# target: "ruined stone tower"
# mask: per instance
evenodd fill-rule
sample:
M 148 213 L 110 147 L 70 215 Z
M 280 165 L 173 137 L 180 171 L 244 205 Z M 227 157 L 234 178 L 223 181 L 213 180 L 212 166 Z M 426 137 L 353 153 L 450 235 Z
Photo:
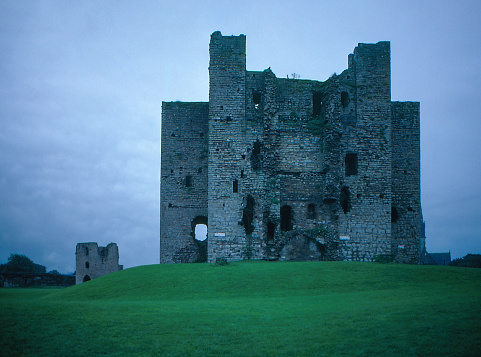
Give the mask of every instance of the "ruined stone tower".
M 246 70 L 246 36 L 222 36 L 219 31 L 211 35 L 209 75 L 209 103 L 163 102 L 161 138 L 161 214 L 160 259 L 162 263 L 247 259 L 292 260 L 344 260 L 371 261 L 380 258 L 415 264 L 420 262 L 420 232 L 421 228 L 419 102 L 391 102 L 390 43 L 359 44 L 348 58 L 348 69 L 324 81 L 277 78 L 270 69 L 260 72 Z M 208 225 L 207 243 L 195 239 L 195 227 L 199 224 Z
M 119 253 L 117 244 L 113 243 L 108 244 L 106 247 L 99 247 L 97 243 L 78 243 L 76 247 L 76 285 L 86 281 L 97 278 L 110 273 L 122 270 L 123 266 L 118 264 L 119 262 Z

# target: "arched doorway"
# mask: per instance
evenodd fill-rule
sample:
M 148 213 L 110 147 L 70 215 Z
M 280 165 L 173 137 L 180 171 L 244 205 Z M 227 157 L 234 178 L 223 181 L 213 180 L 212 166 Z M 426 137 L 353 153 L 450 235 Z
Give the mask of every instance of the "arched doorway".
M 83 279 L 83 282 L 90 281 L 91 279 L 89 275 L 85 275 Z
M 194 237 L 194 241 L 198 248 L 199 254 L 199 258 L 195 261 L 200 263 L 203 262 L 207 262 L 207 246 L 208 242 L 207 237 L 207 217 L 203 216 L 197 216 L 192 222 L 192 236 Z

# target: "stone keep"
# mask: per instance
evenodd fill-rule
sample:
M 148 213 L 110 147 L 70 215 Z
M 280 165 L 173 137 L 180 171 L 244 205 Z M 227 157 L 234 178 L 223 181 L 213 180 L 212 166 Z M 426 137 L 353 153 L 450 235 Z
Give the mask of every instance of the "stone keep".
M 418 102 L 391 102 L 390 43 L 359 44 L 348 57 L 348 69 L 324 81 L 277 78 L 271 70 L 246 71 L 246 36 L 223 36 L 219 31 L 211 34 L 209 76 L 209 103 L 162 102 L 161 153 L 160 262 L 164 263 L 246 259 L 289 260 L 329 260 L 372 261 L 379 258 L 414 264 L 420 263 L 421 208 L 420 197 L 420 107 Z M 197 224 L 207 224 L 208 230 L 207 243 L 196 240 L 194 230 Z
M 118 264 L 119 262 L 119 253 L 117 244 L 113 243 L 108 244 L 106 247 L 99 247 L 97 243 L 90 242 L 88 243 L 78 243 L 76 247 L 76 285 L 86 281 L 97 278 L 110 273 L 118 271 L 123 269 L 123 266 Z

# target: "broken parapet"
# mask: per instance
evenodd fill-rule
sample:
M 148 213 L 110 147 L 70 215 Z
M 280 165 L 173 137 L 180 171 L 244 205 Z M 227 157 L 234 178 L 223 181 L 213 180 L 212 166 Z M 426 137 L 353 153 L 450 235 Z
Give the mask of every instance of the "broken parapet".
M 88 243 L 78 243 L 76 247 L 76 284 L 100 277 L 123 269 L 123 266 L 118 264 L 119 260 L 119 253 L 117 243 L 111 243 L 104 247 L 99 247 L 97 243 L 93 242 Z

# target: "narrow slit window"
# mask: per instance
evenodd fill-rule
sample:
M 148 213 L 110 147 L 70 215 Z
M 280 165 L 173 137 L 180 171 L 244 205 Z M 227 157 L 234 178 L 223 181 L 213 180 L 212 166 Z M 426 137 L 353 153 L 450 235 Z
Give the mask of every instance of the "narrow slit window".
M 346 176 L 357 175 L 358 173 L 358 163 L 357 154 L 355 153 L 347 153 L 345 157 L 345 174 Z
M 392 205 L 391 212 L 391 221 L 392 223 L 396 223 L 397 222 L 399 218 L 399 214 L 397 208 L 393 206 Z
M 321 114 L 322 98 L 322 93 L 320 92 L 314 92 L 313 95 L 312 106 L 313 104 L 313 116 L 315 117 L 320 115 Z
M 311 203 L 310 203 L 307 208 L 307 218 L 310 219 L 315 219 L 316 217 L 316 208 L 315 204 Z
M 192 187 L 192 176 L 188 175 L 189 176 L 186 176 L 185 182 L 185 186 L 188 187 Z
M 269 220 L 268 224 L 267 225 L 267 243 L 271 243 L 274 242 L 276 225 L 271 221 Z
M 261 153 L 261 144 L 258 139 L 253 145 L 253 148 L 250 159 L 251 161 L 251 165 L 253 170 L 259 170 L 261 167 L 262 158 Z
M 250 233 L 251 235 L 254 230 L 253 222 L 254 218 L 254 209 L 255 201 L 253 197 L 249 195 L 248 195 L 246 200 L 246 204 L 243 210 L 243 213 L 242 222 L 244 226 L 245 232 L 248 236 Z
M 261 102 L 261 100 L 262 96 L 260 92 L 254 92 L 253 95 L 253 100 L 255 108 L 258 109 Z
M 286 205 L 281 207 L 281 212 L 280 210 L 281 216 L 281 230 L 287 232 L 287 231 L 291 231 L 293 227 L 292 220 L 293 216 L 292 211 L 292 207 L 288 205 Z
M 343 108 L 347 108 L 348 105 L 350 100 L 349 99 L 349 94 L 347 92 L 343 91 L 342 93 L 341 91 L 341 104 Z
M 350 192 L 348 187 L 342 187 L 340 197 L 340 203 L 344 214 L 347 214 L 351 209 L 350 196 Z
M 233 182 L 233 193 L 238 193 L 238 181 L 236 178 Z

